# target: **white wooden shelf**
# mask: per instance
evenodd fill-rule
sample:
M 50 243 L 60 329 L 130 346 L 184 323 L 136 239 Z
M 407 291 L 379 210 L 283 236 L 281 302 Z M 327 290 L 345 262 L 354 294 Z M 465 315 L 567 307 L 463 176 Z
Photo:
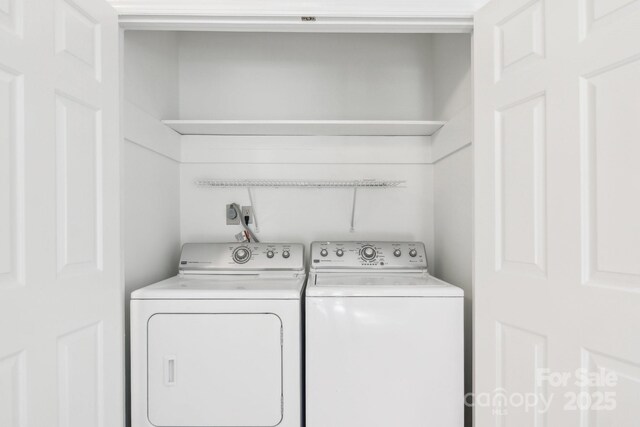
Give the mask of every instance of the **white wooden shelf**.
M 164 120 L 163 123 L 183 135 L 263 135 L 336 136 L 431 136 L 447 122 L 438 121 L 364 120 L 225 120 Z

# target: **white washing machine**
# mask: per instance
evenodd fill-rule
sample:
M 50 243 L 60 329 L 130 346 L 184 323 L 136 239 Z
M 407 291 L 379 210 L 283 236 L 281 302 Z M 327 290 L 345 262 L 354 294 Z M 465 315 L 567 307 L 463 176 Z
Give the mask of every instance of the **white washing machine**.
M 463 308 L 463 290 L 428 275 L 425 249 L 423 243 L 391 242 L 314 242 L 311 247 L 310 272 L 306 292 L 305 334 L 306 346 L 306 427 L 462 427 L 464 423 Z
M 305 283 L 304 250 L 300 244 L 231 243 L 227 244 L 185 244 L 182 250 L 179 275 L 131 293 L 131 375 L 132 427 L 261 426 L 299 427 L 301 423 L 301 361 L 301 296 Z

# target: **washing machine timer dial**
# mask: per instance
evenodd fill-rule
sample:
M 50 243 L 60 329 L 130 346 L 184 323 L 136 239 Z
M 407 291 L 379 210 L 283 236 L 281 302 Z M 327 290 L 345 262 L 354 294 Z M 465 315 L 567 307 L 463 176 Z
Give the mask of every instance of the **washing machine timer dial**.
M 368 261 L 375 259 L 377 255 L 377 251 L 373 247 L 369 246 L 364 246 L 361 250 L 361 254 L 362 258 Z

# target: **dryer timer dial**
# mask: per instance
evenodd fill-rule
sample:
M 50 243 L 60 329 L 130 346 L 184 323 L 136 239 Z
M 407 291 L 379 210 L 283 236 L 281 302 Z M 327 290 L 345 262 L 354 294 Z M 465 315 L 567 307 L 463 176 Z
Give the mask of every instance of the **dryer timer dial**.
M 245 247 L 238 247 L 233 251 L 232 256 L 233 260 L 237 263 L 239 264 L 243 264 L 249 261 L 251 257 L 251 251 L 249 248 Z

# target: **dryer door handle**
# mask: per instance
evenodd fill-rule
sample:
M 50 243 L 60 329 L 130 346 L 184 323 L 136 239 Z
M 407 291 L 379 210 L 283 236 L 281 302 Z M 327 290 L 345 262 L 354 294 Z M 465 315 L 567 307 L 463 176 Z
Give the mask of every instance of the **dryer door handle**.
M 176 367 L 177 361 L 175 356 L 165 356 L 164 361 L 164 377 L 166 386 L 172 386 L 176 385 Z

